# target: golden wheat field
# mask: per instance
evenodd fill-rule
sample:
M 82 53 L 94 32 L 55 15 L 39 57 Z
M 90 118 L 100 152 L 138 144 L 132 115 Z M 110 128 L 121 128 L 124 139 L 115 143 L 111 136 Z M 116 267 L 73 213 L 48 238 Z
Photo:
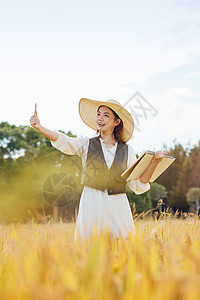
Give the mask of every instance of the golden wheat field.
M 104 233 L 99 236 L 94 233 L 93 238 L 83 243 L 79 242 L 75 245 L 73 239 L 75 224 L 57 223 L 38 224 L 34 222 L 27 224 L 0 225 L 1 245 L 0 282 L 0 299 L 6 300 L 41 299 L 106 299 L 135 299 L 139 300 L 154 299 L 181 299 L 200 300 L 200 220 L 194 217 L 183 219 L 169 217 L 161 220 L 146 219 L 142 220 L 135 220 L 136 235 L 130 235 L 129 239 L 111 240 L 108 233 Z

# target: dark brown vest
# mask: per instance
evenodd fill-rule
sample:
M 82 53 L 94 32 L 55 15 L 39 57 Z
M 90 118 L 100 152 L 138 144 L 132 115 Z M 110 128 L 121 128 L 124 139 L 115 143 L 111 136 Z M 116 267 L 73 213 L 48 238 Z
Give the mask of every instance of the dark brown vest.
M 103 191 L 107 189 L 109 195 L 114 194 L 126 193 L 126 183 L 125 179 L 120 176 L 125 171 L 127 167 L 128 149 L 128 145 L 123 143 L 118 143 L 113 162 L 110 169 L 108 169 L 104 156 L 101 144 L 99 137 L 89 139 L 89 144 L 86 163 L 85 176 L 83 183 L 84 185 Z

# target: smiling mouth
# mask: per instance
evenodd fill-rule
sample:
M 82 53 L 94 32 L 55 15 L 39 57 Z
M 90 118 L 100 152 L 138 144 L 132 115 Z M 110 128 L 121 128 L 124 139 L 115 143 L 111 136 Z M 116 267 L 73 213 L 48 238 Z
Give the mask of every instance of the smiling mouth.
M 98 123 L 99 127 L 102 127 L 106 124 L 101 123 Z

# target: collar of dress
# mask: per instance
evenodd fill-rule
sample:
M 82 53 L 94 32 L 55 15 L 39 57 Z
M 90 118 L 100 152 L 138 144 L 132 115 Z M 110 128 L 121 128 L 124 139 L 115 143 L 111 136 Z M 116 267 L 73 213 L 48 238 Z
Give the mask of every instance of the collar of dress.
M 104 143 L 103 139 L 101 138 L 99 138 L 102 144 L 107 148 Z M 117 142 L 114 143 L 116 144 L 111 147 L 107 149 L 112 149 L 117 146 Z

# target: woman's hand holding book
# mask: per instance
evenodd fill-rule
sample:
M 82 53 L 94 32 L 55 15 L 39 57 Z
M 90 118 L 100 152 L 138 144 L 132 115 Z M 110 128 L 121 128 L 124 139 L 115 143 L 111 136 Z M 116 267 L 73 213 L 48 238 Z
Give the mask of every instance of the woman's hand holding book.
M 164 153 L 160 150 L 156 151 L 153 158 L 151 162 L 153 164 L 157 164 L 162 161 L 162 160 L 166 155 L 166 150 Z

